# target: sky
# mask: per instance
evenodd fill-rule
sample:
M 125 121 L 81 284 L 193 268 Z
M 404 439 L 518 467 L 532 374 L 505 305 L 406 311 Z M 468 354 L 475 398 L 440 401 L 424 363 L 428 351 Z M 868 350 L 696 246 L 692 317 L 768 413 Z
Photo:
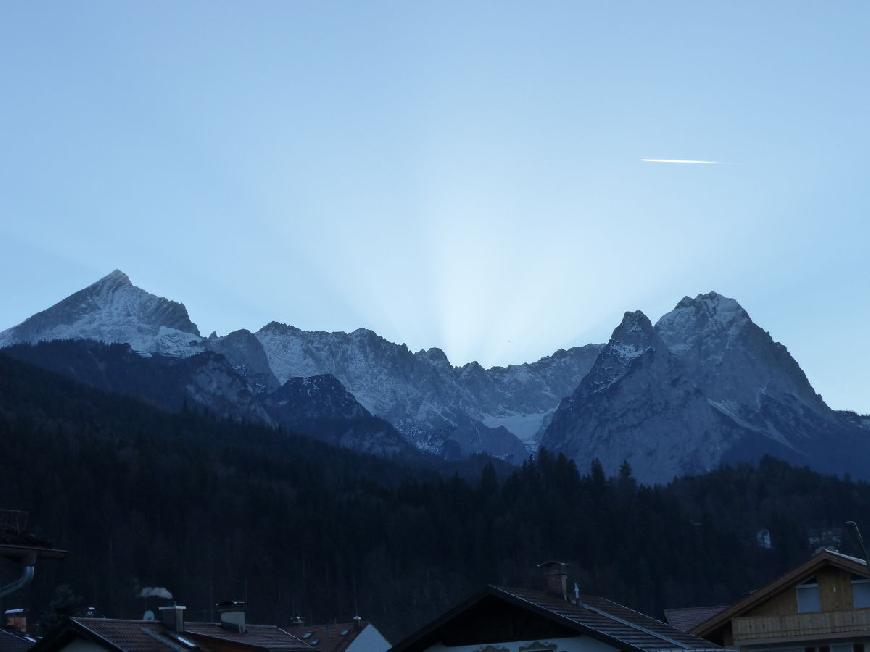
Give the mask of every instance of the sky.
M 626 310 L 643 309 L 654 321 L 685 296 L 713 290 L 738 299 L 759 325 L 787 346 L 830 406 L 870 413 L 870 187 L 867 170 L 870 151 L 870 2 L 518 2 L 504 1 L 133 2 L 39 3 L 10 0 L 0 4 L 0 326 L 11 326 L 119 267 L 144 289 L 183 302 L 203 333 L 259 328 L 272 319 L 317 331 L 369 328 L 414 350 L 438 345 L 456 365 L 475 359 L 486 365 L 531 361 L 565 346 L 606 341 Z

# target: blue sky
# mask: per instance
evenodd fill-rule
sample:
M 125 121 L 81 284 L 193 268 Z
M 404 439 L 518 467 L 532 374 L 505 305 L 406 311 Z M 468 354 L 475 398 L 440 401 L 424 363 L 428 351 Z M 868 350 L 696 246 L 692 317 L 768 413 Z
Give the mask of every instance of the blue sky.
M 414 349 L 440 345 L 455 364 L 475 359 L 487 364 L 527 361 L 567 346 L 606 339 L 625 310 L 641 308 L 655 320 L 682 297 L 713 289 L 735 298 L 798 359 L 816 388 L 833 407 L 870 411 L 870 283 L 867 160 L 870 149 L 870 3 L 810 2 L 93 2 L 81 3 L 4 2 L 0 7 L 0 276 L 0 327 L 13 324 L 118 267 L 143 288 L 183 301 L 203 332 L 256 328 L 273 319 L 310 329 L 350 330 L 363 325 Z M 724 165 L 643 163 L 643 158 L 715 160 Z

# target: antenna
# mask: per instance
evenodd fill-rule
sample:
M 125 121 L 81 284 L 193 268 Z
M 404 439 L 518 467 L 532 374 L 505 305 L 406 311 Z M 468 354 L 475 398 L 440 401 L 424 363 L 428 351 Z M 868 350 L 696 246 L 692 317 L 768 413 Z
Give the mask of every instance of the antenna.
M 853 534 L 858 544 L 863 556 L 865 563 L 870 564 L 870 559 L 868 559 L 868 555 L 867 550 L 865 546 L 863 538 L 857 523 L 854 521 L 848 521 L 844 524 L 853 531 Z

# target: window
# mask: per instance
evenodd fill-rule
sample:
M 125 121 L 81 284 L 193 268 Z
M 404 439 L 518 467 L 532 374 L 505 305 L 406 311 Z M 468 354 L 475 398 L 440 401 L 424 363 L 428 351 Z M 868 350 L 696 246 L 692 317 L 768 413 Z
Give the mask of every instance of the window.
M 815 577 L 813 577 L 796 587 L 797 605 L 797 609 L 798 613 L 812 613 L 821 611 L 819 587 Z
M 865 647 L 863 643 L 857 643 L 853 644 L 853 652 L 864 652 Z
M 860 579 L 852 579 L 853 608 L 870 608 L 870 580 L 862 578 Z

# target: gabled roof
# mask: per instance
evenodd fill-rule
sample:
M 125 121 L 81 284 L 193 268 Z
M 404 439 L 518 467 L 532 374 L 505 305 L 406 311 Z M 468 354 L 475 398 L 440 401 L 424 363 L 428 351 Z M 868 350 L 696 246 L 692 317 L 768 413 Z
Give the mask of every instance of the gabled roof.
M 346 622 L 321 625 L 294 625 L 286 628 L 288 632 L 292 634 L 314 648 L 321 652 L 344 652 L 357 637 L 369 623 L 363 622 L 358 626 L 353 622 Z
M 602 597 L 583 595 L 577 605 L 544 592 L 534 590 L 489 586 L 484 591 L 445 614 L 392 648 L 391 652 L 403 652 L 435 631 L 440 627 L 487 598 L 496 598 L 529 611 L 580 634 L 590 636 L 621 650 L 636 652 L 641 652 L 722 650 L 717 646 L 707 641 L 679 631 L 665 623 Z
M 125 620 L 98 618 L 72 617 L 66 623 L 40 641 L 37 650 L 48 648 L 78 635 L 96 642 L 109 649 L 118 652 L 178 652 L 198 649 L 196 645 L 185 645 L 167 631 L 159 621 Z
M 728 622 L 733 618 L 738 617 L 779 592 L 801 582 L 815 574 L 821 568 L 827 566 L 834 566 L 853 574 L 870 577 L 870 570 L 865 560 L 847 555 L 834 550 L 822 549 L 806 562 L 778 578 L 764 587 L 753 592 L 733 605 L 695 626 L 690 632 L 697 636 L 707 636 Z
M 370 623 L 363 621 L 358 624 L 352 622 L 344 623 L 334 623 L 327 625 L 294 625 L 287 627 L 287 631 L 310 646 L 316 648 L 322 652 L 344 652 Z

